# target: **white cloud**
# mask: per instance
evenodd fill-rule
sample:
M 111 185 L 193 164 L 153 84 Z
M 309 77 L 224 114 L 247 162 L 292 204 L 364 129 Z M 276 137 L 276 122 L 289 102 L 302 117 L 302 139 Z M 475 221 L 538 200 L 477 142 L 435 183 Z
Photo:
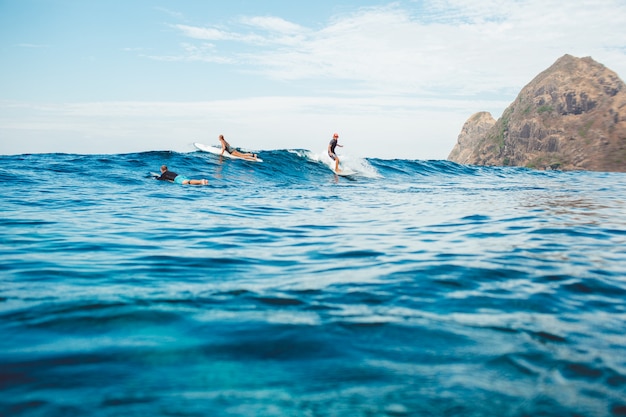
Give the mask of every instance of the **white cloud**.
M 271 32 L 276 32 L 286 34 L 298 34 L 308 31 L 303 27 L 278 17 L 271 16 L 259 17 L 244 17 L 240 19 L 240 22 L 245 25 Z
M 626 72 L 626 60 L 623 53 L 626 40 L 626 3 L 615 0 L 584 2 L 559 2 L 548 0 L 507 1 L 503 0 L 458 1 L 432 0 L 417 8 L 393 4 L 388 6 L 364 8 L 353 13 L 335 17 L 323 28 L 316 30 L 305 28 L 277 17 L 249 17 L 234 23 L 229 31 L 187 26 L 177 26 L 187 36 L 198 39 L 229 40 L 263 47 L 249 50 L 230 47 L 228 51 L 222 50 L 217 42 L 215 53 L 230 57 L 232 62 L 248 63 L 246 71 L 250 70 L 250 61 L 256 70 L 274 79 L 293 80 L 333 79 L 355 81 L 371 90 L 374 85 L 383 93 L 424 94 L 475 94 L 487 91 L 518 90 L 535 75 L 566 53 L 582 56 L 590 55 L 620 72 Z M 270 30 L 287 36 L 275 36 Z
M 216 41 L 234 41 L 255 44 L 264 44 L 268 43 L 267 38 L 261 35 L 253 34 L 243 34 L 235 32 L 229 32 L 217 28 L 211 27 L 204 28 L 185 25 L 174 25 L 174 28 L 178 29 L 186 36 L 194 39 Z
M 207 40 L 230 40 L 239 38 L 239 36 L 235 34 L 230 34 L 216 28 L 205 28 L 189 26 L 187 25 L 178 24 L 172 26 L 179 30 L 186 36 L 194 39 Z
M 305 28 L 277 17 L 244 17 L 237 22 L 245 28 L 260 31 L 259 33 L 245 33 L 234 31 L 228 31 L 218 27 L 200 27 L 178 24 L 172 26 L 186 36 L 193 39 L 215 41 L 233 41 L 248 45 L 260 46 L 279 45 L 295 45 L 305 40 L 304 35 L 307 32 Z
M 235 63 L 232 59 L 227 57 L 218 55 L 215 51 L 215 45 L 210 43 L 194 44 L 186 42 L 179 45 L 183 52 L 184 53 L 177 55 L 152 55 L 144 54 L 139 55 L 156 61 L 175 62 L 179 62 L 183 61 L 192 62 L 202 62 L 222 64 L 231 64 Z

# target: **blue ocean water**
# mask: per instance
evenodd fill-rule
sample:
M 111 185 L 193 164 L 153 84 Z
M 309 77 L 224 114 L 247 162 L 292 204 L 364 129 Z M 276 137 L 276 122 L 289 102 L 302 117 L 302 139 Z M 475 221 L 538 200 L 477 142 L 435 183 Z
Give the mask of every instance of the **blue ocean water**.
M 320 160 L 320 155 L 303 150 L 261 152 L 264 163 L 231 160 L 200 152 L 151 152 L 117 155 L 80 155 L 58 154 L 0 156 L 0 275 L 0 416 L 626 416 L 626 175 L 617 173 L 536 171 L 518 168 L 462 166 L 451 162 L 345 158 L 346 165 L 359 172 L 353 177 L 336 177 Z M 190 178 L 208 178 L 210 186 L 181 186 L 151 179 L 162 163 Z

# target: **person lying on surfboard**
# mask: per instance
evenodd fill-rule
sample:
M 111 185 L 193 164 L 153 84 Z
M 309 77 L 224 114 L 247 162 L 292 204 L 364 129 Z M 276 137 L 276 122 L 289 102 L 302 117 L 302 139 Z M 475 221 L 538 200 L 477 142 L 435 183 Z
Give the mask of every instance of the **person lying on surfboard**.
M 160 167 L 161 175 L 155 179 L 160 180 L 167 181 L 185 185 L 189 184 L 194 185 L 208 185 L 208 180 L 204 179 L 199 180 L 195 179 L 190 179 L 183 175 L 179 175 L 176 173 L 168 170 L 168 168 L 165 164 Z
M 339 136 L 337 133 L 334 133 L 333 138 L 330 142 L 328 146 L 328 153 L 329 157 L 335 161 L 335 172 L 339 172 L 339 165 L 340 161 L 338 157 L 335 152 L 335 147 L 337 146 L 342 147 L 344 146 L 338 144 L 338 140 Z
M 257 159 L 257 155 L 252 153 L 244 153 L 233 147 L 226 141 L 223 135 L 219 135 L 218 137 L 222 147 L 222 156 L 225 151 L 234 156 L 246 159 L 255 160 Z

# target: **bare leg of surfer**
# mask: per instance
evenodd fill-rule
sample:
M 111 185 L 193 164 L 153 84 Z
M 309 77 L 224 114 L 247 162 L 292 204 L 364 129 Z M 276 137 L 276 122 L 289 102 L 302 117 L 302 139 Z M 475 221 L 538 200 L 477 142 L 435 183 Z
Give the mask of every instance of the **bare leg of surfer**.
M 252 160 L 256 160 L 257 159 L 257 155 L 252 153 L 242 153 L 238 151 L 234 151 L 233 150 L 232 155 L 243 158 Z
M 193 180 L 185 181 L 184 180 L 183 184 L 200 185 L 208 185 L 208 180 L 204 179 L 200 180 L 191 179 Z
M 339 163 L 340 161 L 338 157 L 336 157 L 335 162 L 335 172 L 340 172 L 341 170 L 339 168 Z

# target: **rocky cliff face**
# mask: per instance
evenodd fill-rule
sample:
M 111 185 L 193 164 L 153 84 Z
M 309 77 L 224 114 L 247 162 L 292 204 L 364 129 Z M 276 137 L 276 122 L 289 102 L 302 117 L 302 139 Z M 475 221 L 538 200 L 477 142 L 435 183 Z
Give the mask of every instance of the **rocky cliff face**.
M 456 146 L 453 149 L 447 159 L 453 161 L 463 164 L 474 164 L 473 155 L 474 151 L 479 145 L 482 139 L 496 123 L 496 121 L 489 112 L 479 112 L 471 116 L 465 123 L 458 137 Z
M 478 165 L 521 166 L 542 169 L 613 171 L 626 172 L 626 86 L 615 73 L 589 57 L 580 59 L 566 54 L 525 86 L 516 99 L 496 122 L 490 122 L 491 114 L 484 112 L 475 114 L 465 123 L 455 146 L 447 159 L 459 163 Z

